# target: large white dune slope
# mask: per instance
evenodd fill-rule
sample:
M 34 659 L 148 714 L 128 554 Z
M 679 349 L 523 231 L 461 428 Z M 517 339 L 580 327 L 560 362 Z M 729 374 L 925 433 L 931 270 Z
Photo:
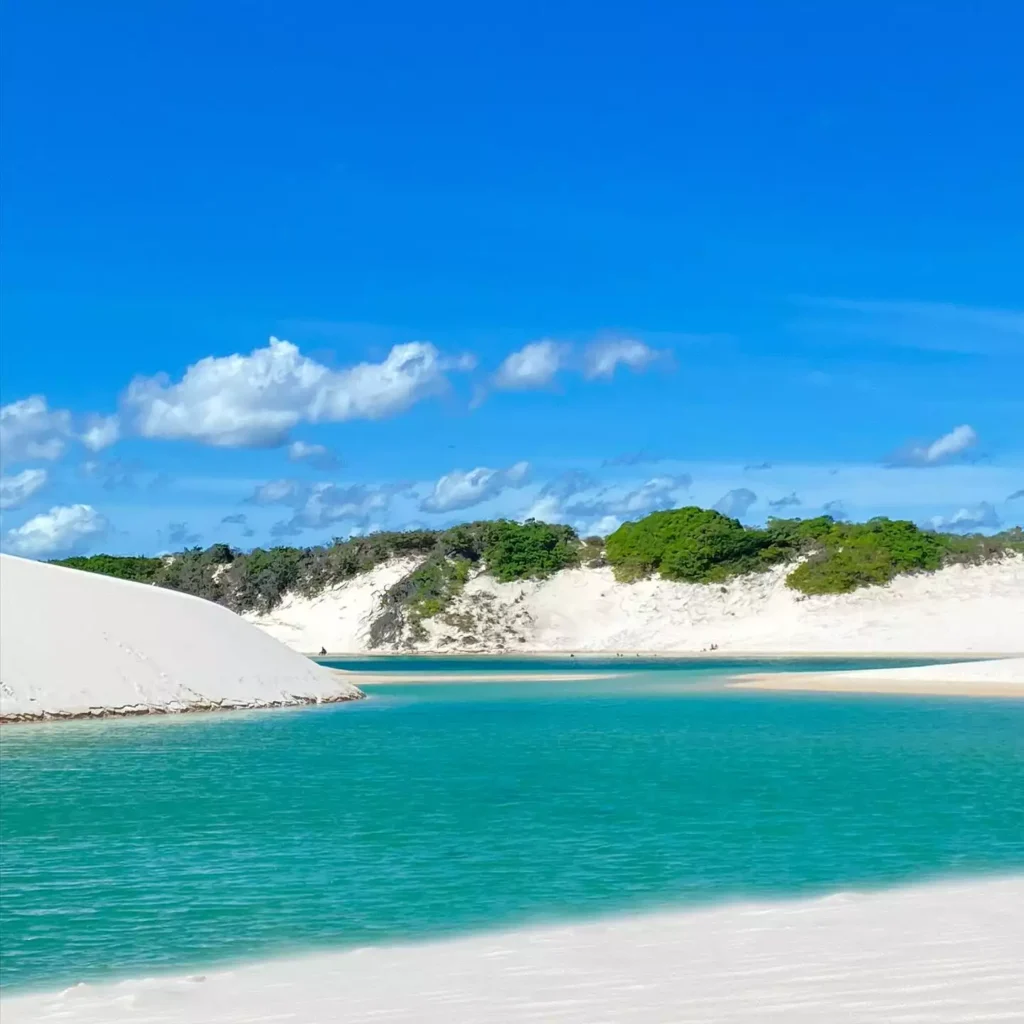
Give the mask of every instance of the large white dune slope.
M 359 689 L 293 651 L 223 607 L 176 592 L 0 554 L 0 716 L 1 720 L 276 706 L 345 700 L 361 696 Z

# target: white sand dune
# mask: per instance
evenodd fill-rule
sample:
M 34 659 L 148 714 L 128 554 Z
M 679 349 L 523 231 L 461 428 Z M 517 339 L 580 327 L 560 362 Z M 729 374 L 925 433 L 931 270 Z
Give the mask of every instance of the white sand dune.
M 637 916 L 402 947 L 383 947 L 254 964 L 206 974 L 76 986 L 59 993 L 11 997 L 0 1002 L 4 1024 L 115 1024 L 126 1020 L 138 1024 L 324 1024 L 340 1020 L 352 1024 L 597 1024 L 901 1024 L 956 1024 L 1024 1021 L 1024 877 L 906 888 L 871 894 L 845 894 L 819 899 Z
M 847 595 L 805 597 L 785 587 L 786 568 L 735 580 L 726 585 L 693 585 L 650 579 L 631 584 L 616 583 L 609 568 L 565 570 L 547 580 L 503 584 L 484 574 L 473 578 L 449 611 L 426 622 L 427 641 L 410 643 L 408 649 L 437 652 L 700 652 L 716 645 L 720 653 L 976 654 L 1024 654 L 1024 557 L 1012 557 L 980 566 L 952 567 L 933 573 L 899 577 L 888 586 L 866 588 Z M 250 620 L 296 650 L 354 654 L 368 650 L 368 625 L 379 612 L 379 596 L 405 569 L 392 562 L 370 578 L 358 577 L 312 600 L 293 597 L 271 615 Z
M 825 673 L 783 673 L 738 677 L 732 685 L 739 688 L 777 690 L 888 693 L 920 693 L 974 696 L 1003 696 L 1024 697 L 1024 658 L 1001 659 L 893 669 L 860 670 Z
M 78 716 L 281 706 L 352 699 L 362 693 L 340 676 L 302 657 L 221 606 L 176 592 L 0 554 L 0 720 L 15 720 Z
M 286 595 L 281 604 L 266 615 L 247 613 L 242 616 L 296 651 L 313 654 L 325 646 L 332 652 L 364 651 L 369 645 L 369 630 L 375 615 L 379 613 L 381 599 L 387 590 L 415 567 L 422 559 L 400 558 L 391 560 L 311 598 L 295 594 Z

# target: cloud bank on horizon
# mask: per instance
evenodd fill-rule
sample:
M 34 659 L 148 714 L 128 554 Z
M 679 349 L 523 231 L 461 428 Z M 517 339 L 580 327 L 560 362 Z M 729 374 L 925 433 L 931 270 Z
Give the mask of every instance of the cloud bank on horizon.
M 504 467 L 451 468 L 432 479 L 387 479 L 387 458 L 382 458 L 374 479 L 348 480 L 332 444 L 292 436 L 295 430 L 399 420 L 434 398 L 465 405 L 457 436 L 471 441 L 481 398 L 457 399 L 453 380 L 474 374 L 481 362 L 474 354 L 445 355 L 430 342 L 396 344 L 380 359 L 337 369 L 302 353 L 297 346 L 272 337 L 267 346 L 243 355 L 206 357 L 190 364 L 176 381 L 166 374 L 134 377 L 123 391 L 116 414 L 52 408 L 43 394 L 17 400 L 0 409 L 4 471 L 0 483 L 0 509 L 24 515 L 1 534 L 4 550 L 33 557 L 56 557 L 106 546 L 142 552 L 215 541 L 231 526 L 237 539 L 269 543 L 302 537 L 303 543 L 413 524 L 444 526 L 467 516 L 503 516 L 567 522 L 584 534 L 607 535 L 624 522 L 660 510 L 694 502 L 746 521 L 759 522 L 773 515 L 879 513 L 908 516 L 937 530 L 990 532 L 1024 519 L 1012 508 L 1024 492 L 1011 489 L 1014 469 L 982 464 L 976 457 L 981 439 L 975 427 L 963 422 L 926 441 L 906 442 L 883 460 L 840 465 L 775 461 L 720 463 L 677 456 L 587 454 L 575 468 L 557 470 L 558 457 L 512 461 Z M 494 371 L 481 371 L 493 392 L 533 392 L 555 406 L 565 399 L 549 390 L 560 373 L 573 373 L 581 386 L 613 382 L 619 369 L 635 372 L 672 363 L 668 351 L 623 338 L 591 342 L 581 348 L 547 339 L 527 344 L 503 357 Z M 169 443 L 239 453 L 260 452 L 276 466 L 303 473 L 254 481 L 173 476 L 116 458 L 98 459 L 94 455 L 121 443 L 142 452 L 155 445 L 154 460 Z M 65 469 L 81 454 L 76 481 L 129 495 L 131 500 L 79 499 Z M 72 497 L 64 504 L 42 506 L 50 489 Z M 927 470 L 938 486 L 921 488 L 921 470 Z M 508 430 L 516 430 L 516 414 L 504 413 Z M 249 505 L 253 513 L 231 511 L 231 504 Z M 757 490 L 742 481 L 756 470 Z M 212 490 L 197 501 L 195 488 Z

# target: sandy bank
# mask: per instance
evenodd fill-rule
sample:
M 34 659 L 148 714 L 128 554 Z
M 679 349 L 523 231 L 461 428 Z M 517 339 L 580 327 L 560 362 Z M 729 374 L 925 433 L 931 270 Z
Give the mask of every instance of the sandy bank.
M 295 653 L 221 606 L 176 592 L 0 554 L 0 721 L 271 707 L 346 700 L 361 696 L 360 690 L 341 676 Z
M 546 580 L 500 583 L 485 574 L 474 577 L 447 611 L 425 622 L 426 639 L 409 643 L 400 649 L 437 653 L 646 652 L 702 653 L 715 644 L 719 655 L 825 654 L 992 655 L 1024 653 L 1024 557 L 1012 557 L 980 566 L 956 566 L 928 574 L 899 577 L 887 586 L 866 588 L 847 595 L 805 597 L 785 586 L 786 567 L 738 579 L 721 586 L 675 583 L 655 578 L 628 584 L 616 583 L 609 568 L 565 570 Z M 250 620 L 298 651 L 367 652 L 370 624 L 379 613 L 382 592 L 407 569 L 396 561 L 331 589 L 313 600 L 292 596 L 270 615 Z
M 859 670 L 829 673 L 784 673 L 739 677 L 730 685 L 736 688 L 773 690 L 884 693 L 1010 697 L 1024 698 L 1024 657 L 994 660 L 894 669 Z
M 493 672 L 483 673 L 439 673 L 418 671 L 409 673 L 353 672 L 350 677 L 362 686 L 371 687 L 375 684 L 453 684 L 472 683 L 575 682 L 614 678 L 615 672 L 594 672 L 590 673 L 570 672 L 561 673 L 555 672 L 504 672 L 499 669 Z
M 381 947 L 262 963 L 197 975 L 77 986 L 56 994 L 12 997 L 0 1003 L 5 1024 L 60 1020 L 69 1024 L 249 1024 L 254 1021 L 288 1021 L 292 1024 L 421 1022 L 425 1024 L 592 1024 L 597 1021 L 694 1024 L 870 1024 L 900 1021 L 931 1024 L 1024 1020 L 1024 915 L 1024 877 L 916 887 L 878 893 L 628 917 L 404 947 Z

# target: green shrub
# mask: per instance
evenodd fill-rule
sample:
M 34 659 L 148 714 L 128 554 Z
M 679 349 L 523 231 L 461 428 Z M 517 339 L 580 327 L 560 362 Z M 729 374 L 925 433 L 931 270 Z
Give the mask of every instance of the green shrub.
M 655 513 L 621 527 L 605 540 L 589 536 L 583 543 L 571 527 L 538 522 L 478 521 L 439 531 L 382 532 L 307 548 L 284 546 L 240 552 L 223 543 L 158 558 L 100 555 L 62 559 L 55 564 L 165 587 L 221 603 L 234 610 L 268 612 L 290 591 L 312 596 L 397 556 L 420 556 L 423 561 L 385 595 L 386 614 L 374 626 L 384 643 L 399 636 L 407 617 L 416 623 L 445 609 L 461 590 L 474 566 L 483 566 L 500 582 L 543 577 L 583 561 L 592 566 L 611 564 L 618 579 L 629 581 L 658 572 L 668 580 L 714 582 L 802 558 L 802 562 L 786 577 L 789 587 L 806 594 L 845 593 L 863 586 L 885 584 L 901 573 L 930 571 L 951 563 L 977 564 L 1013 552 L 1024 552 L 1024 530 L 1017 528 L 992 536 L 942 534 L 920 529 L 911 522 L 878 518 L 862 524 L 838 523 L 826 515 L 812 519 L 770 519 L 764 529 L 750 528 L 712 510 L 690 507 Z
M 521 523 L 505 520 L 500 520 L 489 524 L 483 556 L 488 571 L 502 582 L 528 578 L 544 578 L 564 568 L 579 564 L 579 542 L 575 530 L 567 526 L 553 525 L 532 520 Z
M 788 551 L 772 541 L 764 531 L 745 528 L 740 522 L 715 511 L 692 506 L 676 510 L 656 512 L 636 522 L 624 524 L 606 540 L 606 553 L 618 579 L 625 581 L 634 580 L 658 571 L 666 579 L 690 582 L 707 582 L 721 580 L 737 573 L 759 569 L 785 557 Z

